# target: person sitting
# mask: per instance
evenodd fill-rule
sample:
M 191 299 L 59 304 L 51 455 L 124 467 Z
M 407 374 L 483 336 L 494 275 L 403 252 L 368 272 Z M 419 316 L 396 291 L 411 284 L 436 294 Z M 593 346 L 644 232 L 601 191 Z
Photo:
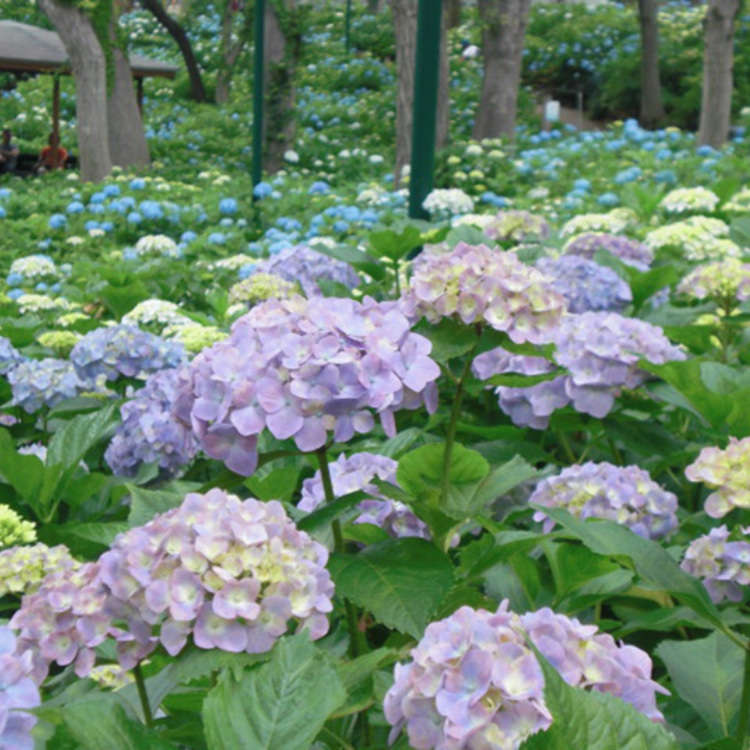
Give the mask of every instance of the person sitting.
M 59 138 L 56 133 L 52 132 L 49 137 L 48 141 L 49 145 L 43 148 L 38 159 L 33 168 L 34 172 L 40 174 L 50 170 L 60 169 L 64 168 L 68 155 L 67 150 L 59 145 Z
M 2 132 L 2 139 L 0 142 L 0 173 L 12 173 L 15 171 L 20 149 L 12 142 L 12 135 L 10 129 L 5 128 Z

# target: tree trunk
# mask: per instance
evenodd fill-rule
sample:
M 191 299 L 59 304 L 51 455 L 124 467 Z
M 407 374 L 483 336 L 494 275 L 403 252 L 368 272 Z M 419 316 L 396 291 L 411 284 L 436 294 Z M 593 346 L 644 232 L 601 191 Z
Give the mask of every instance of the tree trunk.
M 396 130 L 396 156 L 395 179 L 396 188 L 400 184 L 403 167 L 410 163 L 414 97 L 417 18 L 418 4 L 416 0 L 391 0 L 396 46 L 397 83 Z M 449 67 L 446 38 L 446 21 L 444 13 L 441 40 L 441 47 L 436 128 L 436 148 L 442 147 L 447 140 L 449 121 Z
M 104 53 L 89 18 L 76 7 L 61 4 L 54 0 L 39 0 L 39 6 L 53 24 L 67 51 L 76 85 L 76 112 L 80 174 L 82 181 L 99 181 L 108 175 L 112 168 L 108 139 L 106 62 Z
M 110 157 L 113 164 L 124 167 L 133 166 L 144 166 L 150 164 L 150 156 L 135 92 L 130 64 L 123 51 L 113 44 L 112 49 L 114 73 L 107 99 L 107 113 L 108 137 Z
M 294 24 L 295 30 L 293 35 L 287 36 L 271 1 L 266 3 L 264 48 L 265 56 L 266 94 L 265 98 L 266 110 L 264 139 L 266 152 L 265 165 L 267 172 L 274 173 L 284 165 L 283 156 L 293 143 L 295 134 L 294 108 L 296 92 L 294 82 L 294 72 L 300 58 L 302 41 L 299 24 Z M 283 3 L 287 11 L 292 14 L 297 12 L 295 0 L 276 0 Z
M 168 14 L 160 0 L 140 0 L 143 7 L 150 11 L 176 42 L 184 59 L 190 82 L 191 91 L 190 95 L 193 100 L 201 102 L 206 100 L 206 95 L 199 67 L 186 33 L 182 26 Z
M 704 44 L 703 85 L 698 140 L 699 144 L 719 147 L 727 140 L 730 126 L 733 79 L 733 58 L 734 26 L 740 5 L 740 0 L 710 0 L 704 19 Z
M 518 93 L 520 84 L 523 47 L 531 0 L 477 0 L 482 28 L 483 78 L 480 101 L 474 125 L 473 136 L 478 140 L 506 135 L 512 138 L 515 131 Z
M 658 0 L 638 0 L 642 58 L 641 67 L 641 90 L 640 121 L 643 126 L 649 128 L 655 128 L 665 116 L 661 93 L 659 64 Z
M 447 26 L 448 29 L 457 28 L 461 22 L 461 0 L 446 0 L 445 4 L 446 6 L 445 10 Z
M 228 0 L 222 21 L 221 48 L 222 65 L 217 73 L 215 95 L 215 101 L 218 105 L 228 101 L 233 73 L 238 59 L 252 30 L 253 14 L 253 8 L 251 4 L 242 9 L 243 22 L 236 39 L 233 39 L 233 30 L 236 11 L 232 0 Z

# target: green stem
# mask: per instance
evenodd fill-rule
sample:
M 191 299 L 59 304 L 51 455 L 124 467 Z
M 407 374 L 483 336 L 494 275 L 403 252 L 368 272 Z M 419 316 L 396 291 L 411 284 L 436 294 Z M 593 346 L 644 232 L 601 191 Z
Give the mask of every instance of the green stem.
M 443 458 L 443 462 L 441 482 L 440 505 L 442 507 L 446 506 L 448 492 L 450 483 L 450 467 L 458 420 L 460 413 L 465 381 L 469 374 L 475 351 L 476 351 L 476 344 L 467 357 L 465 365 L 456 385 L 456 390 L 445 439 L 445 448 Z
M 576 457 L 572 450 L 570 444 L 565 435 L 562 431 L 558 431 L 557 436 L 566 458 L 571 464 L 577 463 Z
M 147 727 L 153 727 L 153 718 L 149 702 L 144 678 L 139 661 L 132 670 L 134 675 L 136 685 L 144 716 L 144 722 Z
M 348 599 L 344 598 L 344 604 L 350 638 L 350 656 L 355 657 L 367 651 L 367 646 L 364 634 L 359 630 L 356 613 L 352 604 Z M 335 501 L 335 497 L 325 445 L 315 452 L 318 460 L 326 502 L 330 504 Z M 332 529 L 334 540 L 334 552 L 339 553 L 344 553 L 343 535 L 339 519 L 333 519 L 332 524 Z
M 750 747 L 750 737 L 748 737 L 748 729 L 750 722 L 750 650 L 745 650 L 743 685 L 742 690 L 738 724 L 736 737 L 737 739 L 737 747 L 741 750 L 748 750 Z

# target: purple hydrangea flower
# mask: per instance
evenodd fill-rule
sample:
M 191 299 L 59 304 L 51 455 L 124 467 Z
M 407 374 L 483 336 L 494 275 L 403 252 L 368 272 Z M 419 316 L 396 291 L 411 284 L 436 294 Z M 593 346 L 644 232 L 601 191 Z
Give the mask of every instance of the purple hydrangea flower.
M 139 377 L 162 369 L 180 366 L 185 360 L 184 348 L 178 342 L 166 340 L 132 326 L 122 325 L 102 327 L 88 333 L 76 343 L 71 352 L 70 359 L 82 377 L 92 381 L 102 374 L 108 380 L 113 380 L 121 376 L 130 378 Z
M 365 452 L 361 452 L 347 457 L 343 455 L 329 465 L 334 494 L 340 496 L 363 490 L 373 498 L 364 500 L 357 505 L 360 514 L 354 522 L 375 524 L 394 537 L 413 537 L 430 538 L 429 532 L 425 524 L 405 505 L 382 495 L 372 480 L 376 478 L 395 485 L 398 462 L 388 457 Z M 301 509 L 310 513 L 326 501 L 320 470 L 314 476 L 303 481 L 301 500 L 297 506 Z
M 408 315 L 416 317 L 424 316 L 433 323 L 444 317 L 456 317 L 466 324 L 482 322 L 497 330 L 506 332 L 513 342 L 545 343 L 559 323 L 564 311 L 564 298 L 551 288 L 550 280 L 535 269 L 524 264 L 512 253 L 490 248 L 484 245 L 474 246 L 461 242 L 449 253 L 423 255 L 415 265 L 409 288 L 402 297 L 401 306 Z
M 431 345 L 427 339 L 410 331 L 408 319 L 391 303 L 379 303 L 367 297 L 362 303 L 347 299 L 314 297 L 308 300 L 295 296 L 287 300 L 270 300 L 258 305 L 234 323 L 230 337 L 201 352 L 181 374 L 175 413 L 184 423 L 191 424 L 204 451 L 238 473 L 251 475 L 257 464 L 257 437 L 266 427 L 277 440 L 293 438 L 300 451 L 312 451 L 324 446 L 330 431 L 336 441 L 346 442 L 356 433 L 366 433 L 374 427 L 372 410 L 379 414 L 387 434 L 395 434 L 394 411 L 426 405 L 429 411 L 436 407 L 436 385 L 439 368 L 429 356 Z
M 20 354 L 6 337 L 0 336 L 0 375 L 6 375 L 12 368 L 27 360 L 24 356 Z
M 562 508 L 579 518 L 599 518 L 611 520 L 624 525 L 640 536 L 654 539 L 664 536 L 677 526 L 676 510 L 679 502 L 674 494 L 665 490 L 652 480 L 646 471 L 636 466 L 619 467 L 605 462 L 600 463 L 588 462 L 581 465 L 573 465 L 564 469 L 559 475 L 541 480 L 527 501 L 531 504 Z M 548 533 L 556 523 L 541 511 L 535 511 L 534 520 L 544 522 L 543 530 Z
M 191 430 L 173 417 L 172 409 L 176 396 L 178 380 L 178 370 L 174 368 L 159 371 L 148 377 L 143 388 L 132 393 L 130 398 L 120 409 L 122 420 L 105 453 L 105 460 L 116 476 L 133 476 L 143 463 L 157 462 L 164 472 L 173 474 L 190 461 L 197 451 L 197 442 Z
M 332 281 L 343 285 L 351 289 L 357 286 L 361 282 L 354 268 L 346 263 L 319 252 L 306 245 L 299 245 L 283 250 L 257 265 L 256 272 L 270 273 L 281 277 L 287 281 L 298 283 L 306 296 L 310 297 L 322 294 L 318 285 L 319 280 Z
M 743 599 L 744 588 L 750 584 L 750 527 L 735 529 L 731 534 L 725 525 L 713 529 L 706 535 L 701 536 L 691 542 L 686 551 L 681 566 L 688 573 L 702 580 L 713 601 L 718 603 L 726 599 L 738 603 Z
M 557 258 L 543 257 L 535 265 L 544 275 L 552 279 L 552 288 L 565 298 L 568 311 L 574 313 L 605 310 L 622 311 L 632 300 L 632 294 L 628 285 L 613 270 L 588 259 L 574 255 L 564 255 Z
M 639 648 L 622 643 L 618 645 L 609 634 L 599 633 L 597 626 L 581 624 L 579 620 L 555 613 L 548 607 L 525 614 L 519 617 L 528 637 L 568 684 L 612 694 L 633 705 L 636 709 L 655 722 L 663 722 L 664 718 L 656 705 L 655 693 L 670 694 L 667 690 L 651 679 L 652 663 L 647 653 Z
M 75 397 L 82 391 L 90 389 L 91 385 L 85 379 L 81 378 L 72 364 L 66 360 L 48 358 L 40 360 L 25 360 L 8 371 L 6 376 L 11 386 L 13 404 L 21 407 L 28 413 L 32 413 L 45 406 L 50 408 L 64 400 Z
M 624 317 L 616 313 L 602 312 L 589 312 L 577 315 L 567 315 L 550 339 L 556 346 L 554 361 L 570 373 L 530 387 L 516 388 L 500 386 L 496 389 L 501 409 L 509 414 L 516 424 L 541 429 L 547 427 L 549 414 L 570 402 L 577 411 L 601 418 L 611 411 L 616 397 L 623 388 L 636 389 L 647 379 L 648 374 L 638 367 L 638 360 L 643 358 L 656 364 L 685 359 L 684 352 L 669 342 L 660 328 L 644 321 Z M 511 357 L 504 350 L 488 352 L 477 357 L 473 364 L 474 372 L 482 378 L 504 373 L 539 374 L 553 370 L 551 364 L 537 357 Z
M 602 250 L 608 252 L 630 266 L 643 271 L 647 270 L 653 261 L 653 251 L 644 244 L 622 236 L 607 234 L 587 233 L 574 236 L 565 246 L 563 251 L 567 254 L 581 256 L 592 260 L 597 251 Z
M 33 664 L 31 651 L 17 650 L 17 638 L 10 628 L 3 626 L 0 630 L 0 747 L 9 750 L 33 750 L 35 744 L 30 732 L 38 719 L 26 711 L 40 705 L 41 701 L 37 684 L 31 676 Z
M 216 488 L 205 494 L 189 493 L 180 506 L 118 536 L 111 547 L 96 563 L 88 563 L 75 570 L 48 575 L 36 592 L 25 596 L 10 625 L 20 630 L 21 646 L 33 649 L 35 674 L 41 682 L 53 661 L 62 666 L 74 663 L 77 675 L 86 676 L 94 665 L 96 647 L 110 637 L 116 641 L 120 666 L 129 670 L 161 644 L 173 657 L 182 650 L 190 636 L 199 648 L 255 653 L 268 651 L 293 619 L 316 640 L 327 633 L 333 585 L 326 567 L 328 551 L 294 526 L 279 502 L 243 501 Z
M 389 738 L 391 743 L 405 726 L 412 747 L 422 750 L 434 748 L 456 750 L 493 747 L 515 750 L 530 736 L 549 727 L 553 720 L 544 701 L 544 677 L 536 656 L 526 644 L 520 617 L 509 611 L 506 599 L 495 613 L 463 606 L 446 619 L 429 624 L 420 642 L 411 652 L 411 662 L 395 666 L 395 682 L 384 697 L 384 715 L 393 728 Z

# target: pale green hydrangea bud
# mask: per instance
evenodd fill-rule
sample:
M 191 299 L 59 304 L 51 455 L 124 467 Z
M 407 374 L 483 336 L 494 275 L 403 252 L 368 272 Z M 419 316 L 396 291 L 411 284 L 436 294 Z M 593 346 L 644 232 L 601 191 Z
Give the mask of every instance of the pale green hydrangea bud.
M 57 320 L 57 324 L 66 328 L 76 324 L 76 323 L 90 319 L 86 314 L 79 312 L 71 312 L 60 316 Z
M 729 200 L 726 204 L 722 206 L 722 212 L 733 213 L 750 214 L 750 187 L 744 187 Z
M 645 244 L 653 250 L 657 250 L 666 247 L 676 247 L 681 249 L 685 258 L 689 260 L 698 261 L 717 258 L 736 257 L 741 255 L 740 248 L 728 238 L 729 234 L 729 226 L 720 219 L 702 216 L 694 216 L 681 221 L 660 227 L 649 232 L 645 238 Z
M 130 672 L 122 667 L 118 664 L 106 664 L 93 667 L 87 676 L 104 688 L 116 691 L 134 682 L 134 678 Z
M 707 447 L 702 450 L 696 460 L 685 469 L 685 475 L 691 482 L 702 482 L 715 491 L 705 500 L 705 512 L 713 518 L 721 518 L 735 508 L 746 509 L 750 508 L 750 438 L 738 439 L 730 436 L 728 447 L 723 450 L 717 447 Z
M 81 337 L 81 335 L 71 331 L 57 330 L 55 331 L 48 331 L 37 336 L 37 341 L 43 346 L 53 350 L 57 356 L 66 357 Z
M 148 299 L 139 303 L 121 319 L 123 324 L 147 328 L 152 326 L 159 330 L 166 326 L 188 325 L 192 323 L 191 319 L 184 315 L 177 304 L 169 301 L 158 299 Z
M 238 282 L 231 287 L 229 293 L 229 304 L 246 303 L 252 305 L 271 298 L 282 299 L 287 299 L 300 292 L 297 284 L 288 281 L 274 274 L 266 273 L 256 273 L 248 278 Z
M 241 253 L 218 260 L 209 264 L 209 268 L 214 269 L 220 269 L 232 271 L 237 271 L 241 268 L 248 265 L 256 264 L 258 260 L 256 257 Z
M 15 546 L 0 552 L 0 597 L 10 593 L 22 595 L 35 591 L 41 582 L 49 573 L 75 569 L 81 564 L 72 558 L 68 549 L 63 544 L 51 548 L 44 544 L 40 543 L 33 546 Z
M 742 263 L 738 258 L 726 258 L 720 261 L 699 266 L 684 278 L 677 288 L 677 292 L 696 299 L 712 298 L 720 302 L 730 301 L 735 298 L 741 302 L 750 296 L 750 264 Z
M 205 326 L 197 323 L 193 324 L 190 324 L 170 326 L 164 329 L 163 336 L 180 342 L 184 347 L 187 352 L 196 353 L 226 338 L 228 334 L 213 326 Z
M 59 310 L 70 310 L 72 306 L 70 302 L 61 296 L 55 298 L 42 294 L 26 293 L 17 298 L 17 303 L 21 313 L 40 312 Z
M 637 222 L 637 216 L 631 209 L 619 207 L 605 213 L 581 214 L 572 218 L 563 225 L 560 234 L 566 236 L 587 232 L 601 232 L 613 234 L 619 234 Z
M 36 535 L 35 526 L 33 522 L 25 520 L 11 508 L 4 504 L 0 504 L 0 548 L 4 548 L 22 544 L 28 544 L 36 541 Z
M 703 187 L 694 187 L 692 188 L 677 188 L 669 192 L 659 203 L 659 207 L 666 212 L 672 214 L 680 214 L 698 212 L 710 212 L 714 211 L 719 202 L 719 197 L 711 191 Z

